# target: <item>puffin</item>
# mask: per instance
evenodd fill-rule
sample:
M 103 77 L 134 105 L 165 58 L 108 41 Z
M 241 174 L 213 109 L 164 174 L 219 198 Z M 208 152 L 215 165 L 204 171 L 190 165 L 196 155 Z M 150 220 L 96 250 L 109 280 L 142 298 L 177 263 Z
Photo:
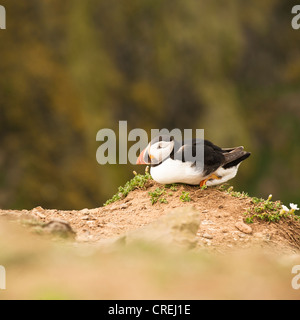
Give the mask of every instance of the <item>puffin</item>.
M 165 135 L 160 135 L 152 139 L 148 145 L 140 154 L 136 162 L 139 165 L 143 164 L 150 165 L 150 174 L 155 181 L 161 184 L 183 183 L 191 185 L 208 186 L 215 186 L 226 182 L 236 176 L 240 164 L 252 154 L 245 151 L 243 146 L 232 148 L 222 148 L 207 140 L 201 139 L 195 139 L 185 140 L 180 143 L 171 136 Z M 197 158 L 196 150 L 200 145 L 205 154 Z

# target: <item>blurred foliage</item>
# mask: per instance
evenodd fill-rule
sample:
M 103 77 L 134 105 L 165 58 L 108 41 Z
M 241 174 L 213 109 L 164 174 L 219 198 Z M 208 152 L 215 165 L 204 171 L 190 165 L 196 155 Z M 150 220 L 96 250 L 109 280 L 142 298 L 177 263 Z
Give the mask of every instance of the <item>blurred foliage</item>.
M 258 196 L 265 197 L 271 193 L 285 202 L 300 202 L 300 143 L 300 32 L 291 28 L 291 13 L 292 3 L 278 0 L 250 1 L 229 0 L 223 3 L 218 1 L 178 0 L 83 0 L 33 0 L 29 1 L 1 0 L 7 11 L 7 30 L 0 31 L 0 207 L 5 208 L 29 208 L 39 205 L 61 209 L 99 206 L 132 176 L 133 165 L 98 165 L 95 155 L 99 144 L 95 139 L 97 131 L 103 128 L 118 130 L 118 120 L 128 120 L 128 129 L 142 128 L 148 131 L 152 128 L 204 128 L 206 138 L 224 147 L 242 145 L 253 154 L 241 167 L 238 176 L 233 182 L 236 187 Z

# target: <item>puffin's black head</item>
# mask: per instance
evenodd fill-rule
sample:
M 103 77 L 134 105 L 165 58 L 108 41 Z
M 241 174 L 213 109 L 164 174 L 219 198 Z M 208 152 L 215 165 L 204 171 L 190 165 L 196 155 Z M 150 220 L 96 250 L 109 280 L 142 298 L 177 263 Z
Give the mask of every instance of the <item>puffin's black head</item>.
M 174 148 L 174 144 L 175 142 L 174 137 L 166 135 L 160 135 L 151 140 L 151 141 L 146 148 L 142 151 L 137 160 L 136 164 L 140 164 L 157 165 L 159 164 L 167 158 L 169 157 L 172 152 Z

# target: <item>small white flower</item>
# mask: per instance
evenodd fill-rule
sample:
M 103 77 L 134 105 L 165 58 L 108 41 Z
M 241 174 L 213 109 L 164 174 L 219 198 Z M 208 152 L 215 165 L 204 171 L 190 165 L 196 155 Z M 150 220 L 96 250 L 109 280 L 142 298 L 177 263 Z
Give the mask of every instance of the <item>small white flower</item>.
M 282 205 L 282 209 L 284 212 L 288 212 L 291 210 L 288 208 L 284 205 Z
M 290 206 L 292 210 L 299 210 L 298 205 L 296 204 L 290 203 Z
M 272 198 L 272 194 L 269 195 L 267 200 L 270 201 L 271 201 Z

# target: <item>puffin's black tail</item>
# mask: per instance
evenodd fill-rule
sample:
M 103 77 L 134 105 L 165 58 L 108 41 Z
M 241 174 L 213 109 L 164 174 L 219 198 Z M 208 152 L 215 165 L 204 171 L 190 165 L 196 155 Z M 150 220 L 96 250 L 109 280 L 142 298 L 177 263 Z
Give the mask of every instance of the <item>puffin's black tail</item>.
M 238 148 L 228 149 L 222 149 L 225 159 L 224 165 L 222 167 L 225 169 L 236 166 L 244 160 L 248 158 L 251 154 L 251 153 L 244 151 L 244 148 L 242 147 L 236 147 Z

